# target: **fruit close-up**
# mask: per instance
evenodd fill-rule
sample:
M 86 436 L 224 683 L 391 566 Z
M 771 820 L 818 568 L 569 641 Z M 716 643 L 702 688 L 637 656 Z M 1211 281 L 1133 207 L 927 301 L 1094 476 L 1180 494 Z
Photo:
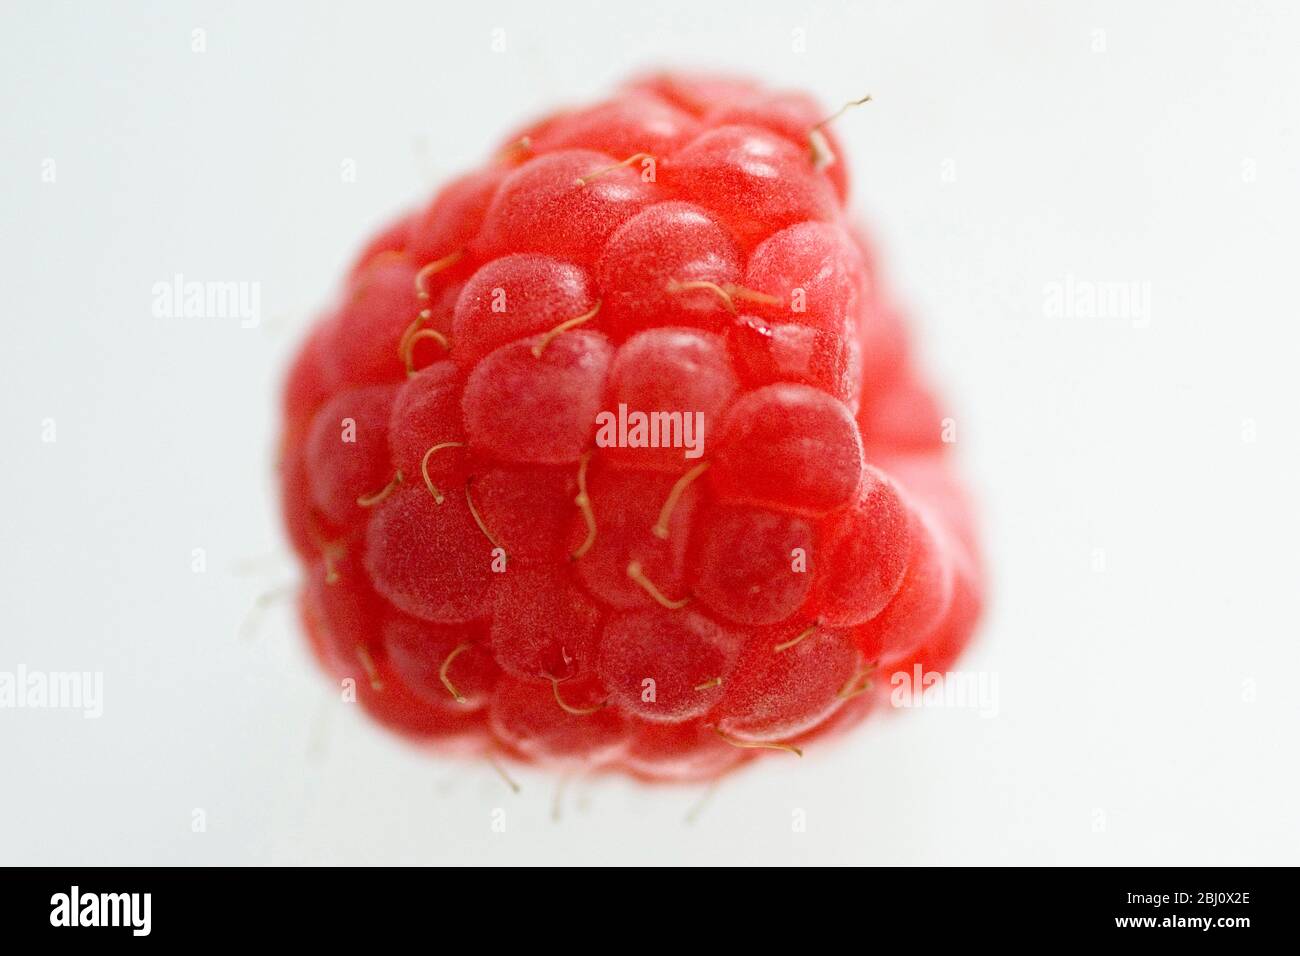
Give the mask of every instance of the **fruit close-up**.
M 0 863 L 34 868 L 9 893 L 13 927 L 109 937 L 122 896 L 159 937 L 262 925 L 220 918 L 218 899 L 280 919 L 317 887 L 256 895 L 182 868 L 365 867 L 328 877 L 351 915 L 425 913 L 428 890 L 392 891 L 372 867 L 973 867 L 1007 873 L 943 893 L 953 928 L 1002 912 L 1023 933 L 1265 927 L 1271 893 L 1246 870 L 1300 863 L 1300 705 L 1287 683 L 1300 669 L 1293 596 L 1300 573 L 1293 254 L 1300 247 L 1299 4 L 1182 2 L 1177 17 L 1148 4 L 735 0 L 262 3 L 16 3 L 3 30 L 5 347 L 0 353 L 1 493 L 0 742 L 5 778 Z M 874 906 L 929 931 L 934 899 L 902 878 Z M 356 917 L 310 922 L 335 945 L 384 930 Z
M 650 780 L 708 780 L 776 750 L 796 754 L 858 724 L 889 689 L 880 673 L 944 670 L 972 638 L 983 591 L 972 514 L 952 472 L 940 409 L 911 354 L 907 324 L 848 205 L 850 170 L 824 108 L 810 98 L 728 77 L 658 74 L 634 80 L 596 104 L 558 112 L 504 137 L 481 167 L 456 178 L 363 246 L 332 305 L 300 347 L 284 386 L 280 471 L 284 520 L 304 570 L 300 616 L 318 660 L 382 725 L 447 752 L 486 754 L 578 769 L 616 769 Z

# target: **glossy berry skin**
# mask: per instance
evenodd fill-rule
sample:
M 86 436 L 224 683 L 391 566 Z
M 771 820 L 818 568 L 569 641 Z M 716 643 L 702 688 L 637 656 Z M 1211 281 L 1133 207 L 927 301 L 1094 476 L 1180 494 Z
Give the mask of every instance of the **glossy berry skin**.
M 281 498 L 288 535 L 306 570 L 300 605 L 313 652 L 333 678 L 354 681 L 358 702 L 385 726 L 450 753 L 495 754 L 546 765 L 620 771 L 648 780 L 708 780 L 758 758 L 781 759 L 852 727 L 887 696 L 892 670 L 949 668 L 968 641 L 979 616 L 983 586 L 971 513 L 949 466 L 940 406 L 912 365 L 906 329 L 845 209 L 849 168 L 830 129 L 831 165 L 816 161 L 807 134 L 826 114 L 805 95 L 767 91 L 741 79 L 668 74 L 639 79 L 604 102 L 551 116 L 510 137 L 481 169 L 462 176 L 370 241 L 349 271 L 337 306 L 308 334 L 284 384 Z M 661 416 L 666 441 L 600 423 L 621 410 Z

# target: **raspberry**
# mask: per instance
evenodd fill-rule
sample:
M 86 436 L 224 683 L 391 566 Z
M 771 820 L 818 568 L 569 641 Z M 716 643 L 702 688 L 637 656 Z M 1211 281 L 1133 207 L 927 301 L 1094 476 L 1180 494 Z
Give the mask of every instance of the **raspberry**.
M 494 468 L 482 471 L 473 481 L 474 498 L 485 526 L 494 529 L 494 535 L 511 560 L 518 564 L 546 563 L 563 566 L 568 556 L 565 539 L 577 486 L 576 477 L 572 470 L 540 467 Z
M 468 494 L 448 496 L 440 505 L 419 486 L 397 492 L 376 508 L 367 528 L 364 545 L 364 566 L 375 589 L 398 609 L 425 620 L 438 623 L 466 623 L 485 616 L 491 604 L 491 543 L 479 532 L 469 507 Z
M 366 495 L 385 484 L 389 477 L 388 420 L 397 389 L 392 385 L 380 385 L 342 391 L 326 402 L 312 422 L 306 445 L 308 480 L 313 503 L 326 518 L 336 525 L 346 525 L 352 522 Z
M 472 448 L 502 461 L 556 464 L 578 461 L 596 428 L 596 415 L 601 410 L 606 372 L 613 353 L 607 339 L 598 333 L 579 330 L 558 337 L 551 343 L 541 336 L 509 343 L 491 353 L 476 366 L 466 382 L 462 403 L 466 431 Z
M 822 573 L 817 576 L 818 586 L 817 602 L 820 619 L 834 625 L 852 625 L 864 623 L 879 614 L 897 593 L 908 565 L 911 529 L 908 510 L 890 481 L 869 465 L 858 487 L 856 502 L 826 522 L 820 556 Z
M 818 725 L 843 705 L 861 663 L 861 656 L 847 632 L 814 626 L 791 638 L 779 642 L 780 631 L 757 631 L 729 691 L 725 706 L 720 709 L 718 730 L 748 742 L 774 742 L 792 738 Z
M 389 249 L 405 253 L 404 258 L 410 262 L 424 264 L 456 255 L 478 234 L 488 209 L 508 170 L 496 166 L 459 177 L 442 189 L 423 213 L 413 219 L 408 226 L 409 231 L 405 236 L 395 240 Z M 468 269 L 468 262 L 461 271 Z
M 391 345 L 406 327 L 417 310 L 417 294 L 414 283 L 418 268 L 397 255 L 378 255 L 354 277 L 345 293 L 346 300 L 326 332 L 327 342 L 323 351 L 327 381 L 333 389 L 350 385 L 362 385 L 399 381 L 402 370 L 402 356 Z
M 739 316 L 728 333 L 740 376 L 750 386 L 785 381 L 809 384 L 840 400 L 851 411 L 858 409 L 862 384 L 862 347 L 857 337 L 819 330 L 798 323 L 771 323 L 754 315 Z
M 738 385 L 724 343 L 720 337 L 695 330 L 669 327 L 646 330 L 631 336 L 616 352 L 610 369 L 607 391 L 611 408 L 622 404 L 632 409 L 689 409 L 699 414 L 704 435 L 713 434 Z M 625 448 L 614 446 L 606 452 L 611 459 L 645 468 L 653 467 L 675 475 L 682 473 L 682 450 L 675 448 Z
M 760 508 L 721 506 L 697 524 L 694 534 L 698 549 L 694 559 L 693 591 L 716 615 L 740 624 L 757 625 L 776 623 L 788 618 L 804 604 L 813 577 L 790 559 L 797 549 L 807 555 L 813 551 L 813 525 L 805 519 Z M 746 543 L 738 552 L 737 542 Z
M 656 96 L 630 92 L 600 104 L 557 118 L 532 138 L 534 148 L 541 151 L 568 148 L 584 148 L 598 150 L 612 155 L 625 156 L 641 152 L 657 156 L 671 154 L 698 134 L 700 123 L 695 117 Z
M 436 625 L 394 612 L 382 625 L 383 650 L 395 673 L 405 685 L 435 708 L 458 713 L 470 712 L 485 706 L 498 678 L 499 667 L 478 633 L 463 626 Z
M 721 126 L 704 133 L 665 163 L 672 186 L 714 212 L 730 228 L 743 247 L 749 248 L 779 228 L 806 220 L 831 221 L 838 213 L 836 197 L 828 179 L 813 168 L 805 148 L 763 128 L 747 126 Z
M 507 176 L 498 189 L 477 238 L 468 247 L 475 258 L 483 261 L 512 252 L 539 252 L 589 264 L 596 258 L 609 235 L 624 221 L 658 198 L 654 186 L 643 182 L 638 171 L 619 166 L 613 156 L 591 150 L 565 150 L 538 156 Z M 603 174 L 588 182 L 585 178 L 605 170 Z
M 607 293 L 604 302 L 605 313 L 602 324 L 624 334 L 649 326 L 680 325 L 716 326 L 721 320 L 717 300 L 704 283 L 722 288 L 740 281 L 741 261 L 731 236 L 707 211 L 688 203 L 669 202 L 652 205 L 622 225 L 610 238 L 597 265 L 598 282 Z
M 587 275 L 581 267 L 537 254 L 513 254 L 494 260 L 475 272 L 458 295 L 451 330 L 456 346 L 451 358 L 461 367 L 471 369 L 490 352 L 512 341 L 546 331 L 556 324 L 555 316 L 577 316 L 588 311 L 594 303 Z
M 679 723 L 704 716 L 720 701 L 743 640 L 741 636 L 726 631 L 707 617 L 688 609 L 649 608 L 615 615 L 605 627 L 601 639 L 596 672 L 606 687 L 610 688 L 613 701 L 626 712 L 654 722 Z
M 861 439 L 855 422 L 843 403 L 811 386 L 785 383 L 758 388 L 735 401 L 720 428 L 716 483 L 727 498 L 762 503 L 821 516 L 850 504 L 862 479 L 863 461 Z
M 466 446 L 460 412 L 460 400 L 463 384 L 454 364 L 446 360 L 433 364 L 406 379 L 394 397 L 387 431 L 389 454 L 394 467 L 413 481 L 424 475 L 435 475 L 444 482 L 463 462 L 464 456 L 456 451 Z M 430 448 L 438 448 L 438 453 L 427 455 Z
M 689 540 L 697 503 L 701 496 L 698 480 L 682 487 L 664 521 L 664 507 L 681 479 L 643 470 L 593 469 L 586 480 L 591 522 L 584 508 L 572 520 L 569 543 L 577 578 L 591 594 L 613 609 L 629 609 L 674 604 L 685 590 Z
M 340 303 L 309 336 L 289 369 L 282 403 L 281 498 L 288 535 L 306 570 L 301 611 L 313 654 L 335 678 L 352 678 L 362 707 L 385 726 L 453 753 L 495 752 L 537 763 L 617 769 L 648 780 L 710 780 L 770 751 L 797 751 L 857 724 L 884 695 L 871 676 L 882 668 L 947 668 L 967 644 L 980 612 L 982 586 L 972 517 L 945 454 L 939 404 L 913 366 L 904 322 L 880 280 L 872 252 L 846 214 L 847 165 L 824 112 L 804 94 L 773 92 L 734 78 L 670 74 L 641 78 L 603 103 L 559 113 L 516 132 L 483 168 L 453 180 L 424 208 L 399 218 L 370 241 L 348 272 Z
M 857 315 L 860 287 L 864 280 L 862 257 L 847 233 L 837 225 L 821 222 L 801 222 L 766 238 L 753 252 L 746 270 L 745 285 L 772 295 L 772 303 L 759 302 L 752 309 L 759 315 L 829 332 L 841 339 L 848 338 L 850 316 Z M 792 297 L 789 292 L 796 289 L 802 291 Z
M 540 677 L 564 679 L 592 666 L 603 615 L 599 604 L 580 589 L 568 576 L 550 568 L 520 568 L 504 578 L 497 592 L 491 628 L 491 643 L 496 658 L 502 669 L 524 680 L 535 680 Z

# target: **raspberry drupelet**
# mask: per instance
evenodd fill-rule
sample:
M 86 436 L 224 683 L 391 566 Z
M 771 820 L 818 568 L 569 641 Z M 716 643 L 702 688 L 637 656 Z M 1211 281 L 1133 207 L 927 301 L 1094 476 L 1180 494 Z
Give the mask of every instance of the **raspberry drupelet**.
M 453 180 L 424 207 L 379 233 L 355 262 L 337 304 L 302 344 L 284 387 L 281 490 L 288 535 L 307 572 L 300 607 L 314 653 L 336 679 L 354 678 L 359 702 L 383 725 L 447 751 L 494 753 L 541 764 L 616 769 L 650 780 L 708 780 L 773 750 L 792 752 L 856 724 L 888 691 L 889 672 L 946 669 L 972 636 L 983 592 L 970 511 L 950 470 L 938 406 L 913 365 L 905 327 L 846 211 L 846 161 L 814 101 L 733 79 L 672 74 L 640 79 L 599 105 L 556 114 L 510 137 L 483 169 Z M 618 410 L 677 414 L 698 424 L 699 450 L 597 440 L 597 416 Z

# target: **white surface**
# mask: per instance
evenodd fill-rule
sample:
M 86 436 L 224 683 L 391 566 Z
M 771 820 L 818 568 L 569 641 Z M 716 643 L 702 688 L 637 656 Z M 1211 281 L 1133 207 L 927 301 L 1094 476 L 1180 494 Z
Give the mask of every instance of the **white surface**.
M 720 4 L 661 1 L 617 4 L 7 4 L 0 40 L 3 307 L 0 669 L 103 671 L 103 718 L 56 710 L 0 710 L 0 863 L 543 862 L 1300 863 L 1296 823 L 1298 446 L 1296 254 L 1300 246 L 1300 13 L 1283 3 Z M 852 154 L 856 202 L 872 224 L 959 426 L 959 453 L 983 503 L 995 601 L 965 667 L 998 675 L 999 715 L 952 709 L 892 715 L 800 762 L 779 756 L 724 786 L 688 825 L 699 790 L 643 789 L 624 782 L 573 783 L 552 820 L 552 779 L 526 773 L 515 796 L 486 767 L 442 762 L 406 750 L 350 712 L 332 714 L 319 752 L 311 742 L 326 693 L 282 604 L 245 640 L 236 635 L 256 595 L 293 578 L 270 487 L 275 387 L 286 356 L 366 233 L 452 172 L 475 163 L 506 129 L 550 105 L 596 97 L 632 69 L 667 62 L 734 68 L 814 91 L 830 105 L 871 90 L 877 102 L 837 124 Z M 151 287 L 179 272 L 192 279 L 261 282 L 264 323 L 251 331 L 232 320 L 155 319 Z M 1045 289 L 1064 281 L 1150 283 L 1150 321 L 1045 315 Z M 206 548 L 207 573 L 191 573 L 191 549 Z M 207 52 L 192 53 L 192 29 L 206 29 Z M 207 832 L 191 832 L 193 809 L 206 811 Z M 40 441 L 45 418 L 56 420 L 57 442 Z M 493 29 L 505 29 L 506 53 L 491 52 Z M 490 828 L 494 808 L 506 809 L 506 833 Z M 792 52 L 795 29 L 806 30 L 807 53 Z

